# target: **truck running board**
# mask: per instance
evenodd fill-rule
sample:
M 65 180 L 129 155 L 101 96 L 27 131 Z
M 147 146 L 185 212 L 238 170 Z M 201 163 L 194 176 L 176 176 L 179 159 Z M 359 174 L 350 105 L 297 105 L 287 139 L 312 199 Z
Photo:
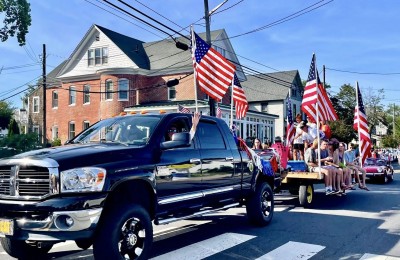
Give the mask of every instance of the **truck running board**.
M 171 223 L 177 221 L 192 218 L 201 216 L 213 213 L 219 211 L 227 209 L 234 207 L 236 207 L 240 205 L 239 203 L 234 203 L 232 204 L 226 205 L 222 207 L 214 209 L 206 210 L 194 213 L 194 214 L 189 215 L 181 217 L 175 217 L 159 220 L 160 219 L 155 219 L 154 222 L 156 225 L 162 225 Z

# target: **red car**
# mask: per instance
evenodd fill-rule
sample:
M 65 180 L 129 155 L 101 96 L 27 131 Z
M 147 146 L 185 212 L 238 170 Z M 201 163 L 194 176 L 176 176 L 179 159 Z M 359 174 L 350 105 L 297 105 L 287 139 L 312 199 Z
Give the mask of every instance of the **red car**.
M 393 168 L 390 163 L 387 160 L 383 159 L 371 158 L 367 158 L 363 166 L 363 167 L 366 171 L 366 175 L 368 178 L 378 180 L 383 183 L 391 182 L 393 180 L 394 172 Z

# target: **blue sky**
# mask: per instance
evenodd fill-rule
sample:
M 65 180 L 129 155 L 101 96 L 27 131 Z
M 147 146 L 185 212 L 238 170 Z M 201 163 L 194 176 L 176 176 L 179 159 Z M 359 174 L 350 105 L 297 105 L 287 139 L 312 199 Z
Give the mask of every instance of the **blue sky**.
M 283 1 L 267 0 L 229 0 L 220 10 L 235 5 L 231 8 L 213 15 L 211 21 L 211 30 L 224 29 L 230 37 L 251 31 L 279 20 L 314 4 L 323 6 L 291 20 L 259 31 L 230 39 L 236 53 L 257 63 L 238 57 L 242 64 L 261 72 L 271 72 L 285 70 L 299 70 L 301 78 L 305 80 L 308 74 L 312 53 L 316 52 L 318 69 L 321 75 L 322 65 L 326 66 L 326 82 L 332 86 L 331 94 L 336 94 L 342 84 L 349 83 L 353 85 L 358 81 L 363 94 L 366 98 L 380 89 L 385 89 L 384 105 L 397 104 L 400 100 L 398 86 L 400 82 L 400 0 L 336 0 L 332 1 L 304 0 L 287 0 Z M 122 14 L 105 6 L 101 0 L 61 0 L 53 1 L 31 0 L 32 22 L 25 47 L 20 47 L 14 37 L 0 44 L 0 83 L 0 100 L 8 98 L 15 107 L 21 107 L 21 94 L 17 94 L 27 88 L 26 83 L 30 82 L 34 83 L 41 74 L 41 65 L 39 60 L 42 50 L 42 45 L 46 43 L 48 72 L 64 60 L 68 58 L 93 23 L 143 41 L 153 41 L 163 39 L 165 35 Z M 161 0 L 146 1 L 126 0 L 130 4 L 175 29 L 179 30 L 178 26 L 166 20 L 140 4 L 146 5 L 181 26 L 186 27 L 204 16 L 203 1 Z M 205 31 L 204 19 L 194 25 L 196 33 Z M 209 0 L 210 10 L 223 0 Z M 369 73 L 374 74 L 364 74 L 340 72 L 335 70 Z M 105 11 L 96 6 L 104 8 L 111 12 Z M 115 4 L 117 0 L 109 0 Z

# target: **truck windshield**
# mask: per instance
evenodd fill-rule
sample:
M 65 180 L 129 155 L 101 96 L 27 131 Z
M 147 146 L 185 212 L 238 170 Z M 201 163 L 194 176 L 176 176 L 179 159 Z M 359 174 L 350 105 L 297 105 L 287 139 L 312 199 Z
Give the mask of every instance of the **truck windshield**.
M 81 143 L 104 142 L 114 142 L 123 143 L 129 145 L 145 145 L 150 138 L 161 118 L 148 116 L 144 117 L 134 116 L 126 116 L 124 117 L 119 117 L 107 119 L 98 122 L 79 134 L 79 135 L 69 142 L 71 143 Z

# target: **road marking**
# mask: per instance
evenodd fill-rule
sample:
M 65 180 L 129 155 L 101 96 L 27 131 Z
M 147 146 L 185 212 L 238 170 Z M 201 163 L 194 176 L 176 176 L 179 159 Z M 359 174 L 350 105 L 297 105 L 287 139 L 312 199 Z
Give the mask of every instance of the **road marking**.
M 289 242 L 256 259 L 259 260 L 273 260 L 277 259 L 282 260 L 305 259 L 309 259 L 310 258 L 326 247 L 324 246 L 290 241 Z
M 217 236 L 211 238 L 176 250 L 159 256 L 151 259 L 172 259 L 176 260 L 183 259 L 199 260 L 213 255 L 217 253 L 230 248 L 254 238 L 255 236 L 233 233 L 227 233 Z
M 361 260 L 399 260 L 400 258 L 396 257 L 387 256 L 383 255 L 380 255 L 370 254 L 367 253 L 363 255 L 360 259 Z

